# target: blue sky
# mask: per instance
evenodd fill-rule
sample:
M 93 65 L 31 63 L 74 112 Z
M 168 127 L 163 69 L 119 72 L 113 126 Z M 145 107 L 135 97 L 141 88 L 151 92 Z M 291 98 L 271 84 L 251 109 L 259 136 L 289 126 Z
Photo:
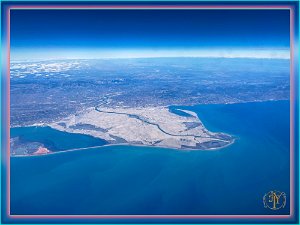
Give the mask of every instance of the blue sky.
M 11 10 L 11 45 L 12 59 L 44 58 L 43 59 L 59 57 L 64 58 L 138 57 L 157 56 L 237 56 L 242 55 L 252 57 L 263 55 L 280 57 L 287 54 L 289 47 L 289 10 L 284 10 Z

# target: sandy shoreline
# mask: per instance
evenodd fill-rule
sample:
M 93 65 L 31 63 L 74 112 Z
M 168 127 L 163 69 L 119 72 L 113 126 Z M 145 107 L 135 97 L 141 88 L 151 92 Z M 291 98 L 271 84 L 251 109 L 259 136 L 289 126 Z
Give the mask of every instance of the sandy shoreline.
M 208 149 L 210 150 L 202 149 L 187 149 L 189 148 L 184 149 L 168 148 L 170 147 L 155 146 L 135 145 L 128 143 L 129 144 L 124 143 L 120 144 L 109 144 L 98 146 L 89 147 L 83 148 L 70 149 L 59 151 L 51 151 L 47 153 L 43 154 L 38 154 L 18 155 L 10 155 L 10 157 L 17 157 L 15 158 L 22 157 L 36 157 L 52 155 L 63 153 L 78 151 L 81 151 L 93 149 L 110 147 L 119 146 L 124 146 L 128 147 L 129 146 L 136 147 L 151 148 L 155 150 L 161 149 L 175 151 L 185 152 L 202 151 L 208 152 L 211 151 L 218 151 L 228 147 L 235 143 L 235 140 L 237 139 L 233 139 L 233 141 L 227 145 L 225 146 L 214 148 Z
M 74 115 L 71 115 L 59 121 L 49 124 L 35 124 L 35 127 L 49 127 L 55 130 L 72 134 L 79 134 L 86 135 L 106 141 L 108 143 L 101 145 L 92 147 L 76 148 L 59 151 L 54 151 L 54 149 L 38 149 L 34 153 L 30 152 L 24 152 L 12 157 L 49 155 L 58 153 L 97 148 L 101 148 L 109 146 L 124 146 L 153 147 L 177 150 L 180 151 L 206 151 L 222 149 L 229 146 L 234 143 L 235 139 L 232 135 L 220 132 L 212 132 L 207 130 L 195 112 L 189 110 L 177 109 L 184 112 L 187 116 L 177 114 L 170 111 L 168 107 L 107 108 L 98 106 L 93 108 L 88 108 Z

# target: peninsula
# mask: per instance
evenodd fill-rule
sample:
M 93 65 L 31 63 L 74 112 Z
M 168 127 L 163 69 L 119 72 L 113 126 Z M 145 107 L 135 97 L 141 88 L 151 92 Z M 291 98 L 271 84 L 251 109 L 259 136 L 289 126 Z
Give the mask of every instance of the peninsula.
M 125 144 L 163 147 L 176 149 L 207 150 L 215 149 L 227 146 L 234 142 L 234 138 L 224 133 L 214 133 L 207 130 L 199 119 L 196 113 L 186 110 L 177 109 L 185 115 L 183 116 L 171 112 L 168 107 L 117 107 L 111 108 L 99 106 L 88 108 L 78 113 L 69 116 L 57 122 L 48 125 L 55 129 L 71 133 L 76 133 L 90 135 L 105 140 L 110 144 Z

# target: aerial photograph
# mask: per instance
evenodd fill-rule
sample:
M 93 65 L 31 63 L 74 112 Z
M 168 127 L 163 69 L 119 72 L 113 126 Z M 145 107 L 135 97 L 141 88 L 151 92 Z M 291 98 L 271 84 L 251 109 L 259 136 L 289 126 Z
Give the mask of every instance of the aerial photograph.
M 154 215 L 289 215 L 291 211 L 290 174 L 290 47 L 290 11 L 282 9 L 225 9 L 211 10 L 118 8 L 114 9 L 10 9 L 10 126 L 9 148 L 10 162 L 10 215 L 113 215 Z

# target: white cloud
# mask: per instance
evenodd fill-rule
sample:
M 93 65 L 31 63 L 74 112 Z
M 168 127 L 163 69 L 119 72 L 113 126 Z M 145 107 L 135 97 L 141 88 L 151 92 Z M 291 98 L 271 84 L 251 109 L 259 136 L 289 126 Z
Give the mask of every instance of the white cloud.
M 45 61 L 33 63 L 31 62 L 13 62 L 12 60 L 10 67 L 10 73 L 11 77 L 32 76 L 41 76 L 41 72 L 48 75 L 53 73 L 64 72 L 68 71 L 72 69 L 80 69 L 81 67 L 80 63 L 75 61 L 69 62 L 60 61 L 58 62 L 47 62 Z

